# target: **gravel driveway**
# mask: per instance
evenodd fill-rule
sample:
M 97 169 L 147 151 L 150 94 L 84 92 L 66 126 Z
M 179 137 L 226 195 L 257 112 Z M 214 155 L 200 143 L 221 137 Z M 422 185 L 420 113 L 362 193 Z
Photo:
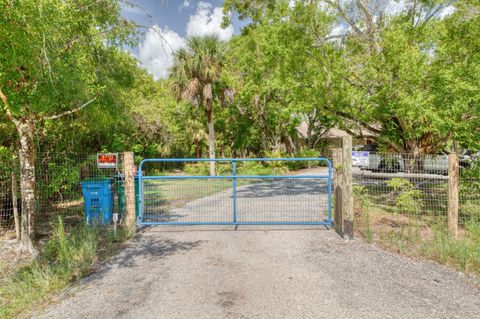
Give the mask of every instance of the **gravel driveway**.
M 168 228 L 150 228 L 134 241 L 119 255 L 79 285 L 64 294 L 58 303 L 33 317 L 48 318 L 179 318 L 183 319 L 222 318 L 460 318 L 480 318 L 480 290 L 473 279 L 435 263 L 412 260 L 386 252 L 356 240 L 345 242 L 331 230 L 320 229 L 314 230 L 258 230 L 214 231 L 174 231 Z

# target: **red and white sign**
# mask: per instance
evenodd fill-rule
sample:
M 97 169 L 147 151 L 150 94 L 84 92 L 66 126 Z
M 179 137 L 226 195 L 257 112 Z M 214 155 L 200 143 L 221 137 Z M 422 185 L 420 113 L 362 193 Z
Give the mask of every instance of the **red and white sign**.
M 97 166 L 99 169 L 110 168 L 117 168 L 118 158 L 118 153 L 98 153 L 97 156 Z

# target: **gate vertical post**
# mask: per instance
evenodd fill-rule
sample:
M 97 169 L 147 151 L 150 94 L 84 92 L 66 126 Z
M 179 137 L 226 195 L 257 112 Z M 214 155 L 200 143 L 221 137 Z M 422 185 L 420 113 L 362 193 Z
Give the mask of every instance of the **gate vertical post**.
M 233 193 L 233 221 L 236 225 L 237 221 L 237 195 L 236 188 L 237 184 L 236 171 L 236 161 L 234 160 L 232 160 L 232 173 Z
M 125 193 L 125 210 L 126 214 L 125 219 L 127 227 L 131 230 L 134 230 L 135 226 L 135 187 L 134 174 L 135 170 L 134 157 L 134 152 L 123 152 L 123 167 Z
M 458 234 L 458 223 L 459 201 L 459 159 L 457 154 L 450 154 L 448 158 L 448 222 L 448 228 L 450 235 L 454 238 L 456 238 Z

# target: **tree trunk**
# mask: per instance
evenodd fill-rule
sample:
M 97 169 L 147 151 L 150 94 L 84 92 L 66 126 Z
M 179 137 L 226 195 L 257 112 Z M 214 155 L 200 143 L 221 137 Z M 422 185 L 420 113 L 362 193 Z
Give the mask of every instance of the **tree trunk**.
M 404 166 L 407 173 L 423 173 L 424 171 L 424 156 L 417 147 L 412 148 L 414 149 L 409 150 L 409 152 L 403 155 Z
M 19 151 L 18 151 L 20 163 L 20 185 L 22 201 L 21 222 L 21 242 L 22 249 L 25 249 L 35 255 L 35 249 L 33 245 L 33 241 L 35 236 L 35 226 L 34 222 L 35 216 L 35 185 L 36 181 L 35 174 L 35 163 L 36 151 L 34 141 L 34 119 L 26 118 L 19 121 L 16 125 L 20 141 Z
M 200 147 L 200 143 L 198 139 L 195 139 L 194 144 L 195 142 L 195 150 L 196 158 L 200 158 L 201 156 Z
M 215 153 L 214 134 L 214 130 L 213 111 L 211 110 L 207 113 L 208 121 L 209 141 L 209 156 L 210 160 L 215 159 Z M 215 161 L 210 161 L 210 174 L 211 176 L 215 176 Z

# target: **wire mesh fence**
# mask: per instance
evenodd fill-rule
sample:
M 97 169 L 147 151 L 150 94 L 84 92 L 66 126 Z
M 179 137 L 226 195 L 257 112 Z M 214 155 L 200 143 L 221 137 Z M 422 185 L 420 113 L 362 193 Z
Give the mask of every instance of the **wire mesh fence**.
M 447 222 L 449 199 L 449 178 L 448 174 L 449 162 L 448 155 L 433 155 L 413 156 L 409 154 L 390 154 L 368 153 L 368 161 L 354 162 L 353 173 L 356 221 L 357 229 L 369 238 L 376 237 L 400 236 L 407 238 L 415 236 L 425 238 L 433 235 L 432 228 L 447 230 Z M 459 209 L 458 222 L 461 233 L 468 221 L 477 220 L 480 216 L 480 196 L 479 192 L 480 180 L 478 166 L 475 159 L 460 157 L 459 162 L 460 177 L 459 182 Z
M 167 162 L 151 163 L 143 168 L 143 176 L 165 177 L 158 179 L 144 179 L 142 183 L 143 193 L 144 221 L 156 222 L 177 221 L 198 223 L 205 222 L 232 222 L 235 209 L 237 222 L 279 223 L 292 221 L 309 223 L 325 219 L 328 204 L 327 199 L 328 189 L 326 181 L 303 177 L 302 174 L 326 175 L 325 162 L 303 160 L 299 161 L 238 161 L 235 170 L 236 201 L 232 200 L 234 193 L 234 181 L 231 161 L 216 163 L 216 173 L 224 178 L 177 178 L 181 177 L 209 176 L 209 162 Z M 357 229 L 382 235 L 394 232 L 404 233 L 414 228 L 419 233 L 428 235 L 432 227 L 447 227 L 448 201 L 448 155 L 430 155 L 414 157 L 408 154 L 384 155 L 370 152 L 368 162 L 354 163 L 353 172 L 356 220 Z M 85 222 L 85 202 L 82 181 L 109 181 L 112 195 L 111 203 L 113 211 L 122 214 L 125 208 L 124 182 L 121 173 L 124 166 L 120 158 L 118 169 L 97 169 L 96 154 L 59 154 L 41 153 L 37 155 L 36 172 L 36 208 L 35 213 L 36 229 L 39 234 L 46 234 L 59 214 L 67 224 Z M 459 201 L 459 220 L 460 232 L 464 231 L 469 223 L 480 221 L 480 160 L 472 158 L 460 158 Z M 17 209 L 21 213 L 21 200 L 18 165 L 4 165 L 0 173 L 0 232 L 14 229 L 14 198 L 17 197 Z M 13 195 L 12 187 L 15 183 L 18 191 Z M 134 186 L 138 194 L 138 179 Z M 137 196 L 136 211 L 140 210 Z M 279 178 L 266 177 L 267 175 L 283 177 Z
M 85 202 L 83 190 L 85 182 L 92 182 L 107 181 L 110 185 L 112 198 L 110 202 L 112 212 L 117 212 L 121 214 L 124 209 L 124 195 L 122 191 L 124 187 L 124 182 L 121 174 L 122 170 L 122 163 L 120 159 L 117 169 L 97 169 L 97 163 L 96 154 L 61 154 L 39 153 L 36 160 L 35 207 L 35 223 L 36 233 L 40 236 L 49 232 L 52 223 L 56 222 L 58 215 L 62 216 L 64 222 L 71 225 L 85 221 Z M 17 164 L 0 176 L 0 197 L 1 201 L 0 212 L 0 233 L 14 229 L 14 218 L 13 199 L 16 194 L 18 205 L 18 211 L 21 215 L 21 203 L 20 178 Z M 17 187 L 17 193 L 13 194 L 11 189 Z

